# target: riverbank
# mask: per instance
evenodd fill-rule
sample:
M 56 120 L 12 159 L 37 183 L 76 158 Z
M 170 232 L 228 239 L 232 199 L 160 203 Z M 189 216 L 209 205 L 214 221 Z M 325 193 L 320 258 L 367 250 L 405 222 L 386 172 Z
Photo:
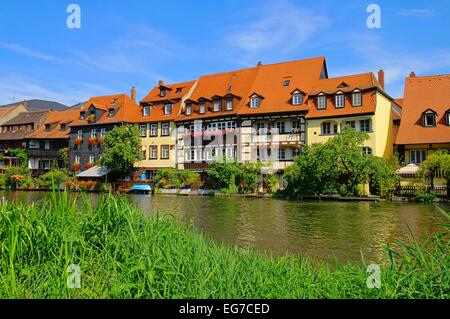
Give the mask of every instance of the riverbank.
M 124 198 L 107 195 L 101 197 L 95 206 L 83 195 L 81 207 L 66 193 L 58 194 L 54 193 L 44 201 L 31 205 L 7 202 L 0 205 L 0 298 L 449 298 L 448 229 L 443 229 L 446 235 L 436 236 L 422 244 L 404 247 L 404 253 L 390 252 L 392 263 L 382 266 L 381 289 L 368 289 L 366 265 L 336 263 L 332 265 L 298 257 L 288 256 L 277 258 L 214 243 L 189 228 L 182 227 L 176 220 L 167 216 L 146 217 Z M 71 289 L 67 287 L 67 267 L 72 264 L 79 265 L 81 272 L 81 289 Z

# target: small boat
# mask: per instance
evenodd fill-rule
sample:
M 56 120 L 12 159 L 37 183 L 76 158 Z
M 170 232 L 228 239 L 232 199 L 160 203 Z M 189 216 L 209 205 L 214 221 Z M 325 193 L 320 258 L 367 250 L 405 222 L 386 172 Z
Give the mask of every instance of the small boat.
M 150 194 L 152 191 L 152 189 L 150 185 L 144 184 L 135 184 L 131 187 L 130 192 L 130 193 L 139 194 Z

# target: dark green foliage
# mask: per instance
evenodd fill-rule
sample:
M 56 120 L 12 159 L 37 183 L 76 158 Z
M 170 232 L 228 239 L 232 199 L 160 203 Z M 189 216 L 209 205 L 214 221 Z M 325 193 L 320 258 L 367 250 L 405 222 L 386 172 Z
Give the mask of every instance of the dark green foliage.
M 104 139 L 104 151 L 100 163 L 104 166 L 108 167 L 112 176 L 117 177 L 122 177 L 128 173 L 133 167 L 134 163 L 141 160 L 141 142 L 139 130 L 135 127 L 130 125 L 116 126 L 113 130 L 107 133 Z

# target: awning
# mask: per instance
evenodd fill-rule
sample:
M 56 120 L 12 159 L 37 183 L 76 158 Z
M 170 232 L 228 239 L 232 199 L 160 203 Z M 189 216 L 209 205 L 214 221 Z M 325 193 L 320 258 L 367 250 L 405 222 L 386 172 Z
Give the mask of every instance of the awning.
M 77 177 L 84 178 L 99 178 L 104 176 L 109 172 L 108 168 L 99 166 L 95 166 L 93 167 L 78 174 L 77 173 Z
M 396 173 L 400 175 L 404 175 L 417 174 L 419 171 L 420 173 L 420 168 L 418 165 L 414 164 L 408 164 L 408 165 L 397 170 Z

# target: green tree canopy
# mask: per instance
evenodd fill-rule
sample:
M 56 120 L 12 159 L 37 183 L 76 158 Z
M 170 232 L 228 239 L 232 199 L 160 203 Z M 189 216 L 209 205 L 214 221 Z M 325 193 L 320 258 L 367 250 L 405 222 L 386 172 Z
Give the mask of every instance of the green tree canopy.
M 126 125 L 122 126 L 118 126 L 108 133 L 106 135 L 104 139 L 104 146 L 105 148 L 101 159 L 100 164 L 108 168 L 112 176 L 121 177 L 127 174 L 132 168 L 135 162 L 141 160 L 141 143 L 139 130 L 135 127 L 130 125 Z
M 450 177 L 450 154 L 445 152 L 439 151 L 430 155 L 421 165 L 421 173 L 424 177 L 429 179 L 432 189 L 434 186 L 434 180 L 439 173 L 442 173 L 443 177 L 447 180 L 447 184 L 448 186 L 448 181 Z

